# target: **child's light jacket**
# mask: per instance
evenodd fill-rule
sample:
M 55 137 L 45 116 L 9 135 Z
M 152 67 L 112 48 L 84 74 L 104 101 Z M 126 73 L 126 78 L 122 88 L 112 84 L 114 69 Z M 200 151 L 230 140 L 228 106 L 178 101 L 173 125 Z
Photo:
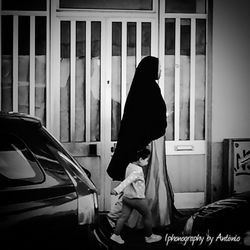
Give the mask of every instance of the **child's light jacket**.
M 131 163 L 127 166 L 126 171 L 126 178 L 115 188 L 114 189 L 117 193 L 124 192 L 124 197 L 131 198 L 145 198 L 145 180 L 143 171 L 141 167 L 132 163 Z

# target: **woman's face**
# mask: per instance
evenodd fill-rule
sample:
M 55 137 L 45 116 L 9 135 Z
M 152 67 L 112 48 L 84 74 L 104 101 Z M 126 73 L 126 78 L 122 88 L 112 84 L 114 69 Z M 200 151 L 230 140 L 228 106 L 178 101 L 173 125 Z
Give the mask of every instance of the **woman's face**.
M 160 79 L 161 73 L 161 65 L 159 61 L 158 68 L 158 79 Z

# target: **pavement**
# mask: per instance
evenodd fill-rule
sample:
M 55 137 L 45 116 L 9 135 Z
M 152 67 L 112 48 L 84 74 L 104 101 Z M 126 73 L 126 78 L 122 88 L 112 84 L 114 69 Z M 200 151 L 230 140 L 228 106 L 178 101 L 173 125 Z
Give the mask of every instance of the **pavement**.
M 107 239 L 107 243 L 110 247 L 109 250 L 218 250 L 216 249 L 225 250 L 250 250 L 250 247 L 245 247 L 240 244 L 236 244 L 224 242 L 220 244 L 214 244 L 208 245 L 207 237 L 198 235 L 194 242 L 193 246 L 191 236 L 187 236 L 183 235 L 183 230 L 187 220 L 189 219 L 191 215 L 195 213 L 196 210 L 186 210 L 184 211 L 179 211 L 180 213 L 173 218 L 171 225 L 159 228 L 153 228 L 153 233 L 158 234 L 162 236 L 162 240 L 158 242 L 154 243 L 146 243 L 144 239 L 144 235 L 143 230 L 132 229 L 125 226 L 120 236 L 124 239 L 125 243 L 121 245 L 109 239 L 112 233 L 113 233 L 113 229 L 108 221 L 105 213 L 100 216 L 100 225 L 104 233 L 105 231 L 105 238 Z M 183 239 L 188 238 L 185 245 Z
M 183 229 L 186 222 L 189 217 L 193 212 L 192 210 L 186 211 L 173 218 L 171 225 L 157 228 L 153 228 L 153 233 L 158 234 L 162 236 L 162 240 L 160 242 L 150 243 L 146 243 L 144 239 L 144 231 L 137 229 L 132 229 L 125 226 L 120 236 L 124 239 L 125 243 L 121 245 L 109 239 L 112 233 L 113 233 L 113 229 L 108 222 L 107 217 L 105 213 L 101 214 L 100 219 L 100 225 L 105 235 L 108 240 L 107 244 L 110 246 L 112 250 L 139 250 L 143 249 L 148 250 L 163 250 L 169 249 L 167 250 L 182 249 L 187 249 L 186 245 L 185 247 L 179 242 L 172 244 L 172 242 L 167 244 L 165 238 L 168 236 L 182 236 Z

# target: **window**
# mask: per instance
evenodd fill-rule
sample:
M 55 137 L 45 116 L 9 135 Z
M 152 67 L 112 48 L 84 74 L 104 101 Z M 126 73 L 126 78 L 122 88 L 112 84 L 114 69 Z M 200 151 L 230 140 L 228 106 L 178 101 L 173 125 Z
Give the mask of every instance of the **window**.
M 19 137 L 26 141 L 25 142 L 36 159 L 45 172 L 46 174 L 46 178 L 48 183 L 59 184 L 62 180 L 64 184 L 65 183 L 70 183 L 68 176 L 64 168 L 57 158 L 49 148 L 54 147 L 58 148 L 57 146 L 46 132 L 42 129 L 32 129 L 28 128 L 21 128 L 21 130 L 16 132 L 21 136 Z
M 82 21 L 72 22 L 74 21 L 61 21 L 61 36 L 60 41 L 61 45 L 60 76 L 60 140 L 63 142 L 78 141 L 76 142 L 91 141 L 100 141 L 100 120 L 101 104 L 100 100 L 101 96 L 101 50 L 101 22 L 97 21 L 86 22 Z M 88 123 L 87 116 L 89 115 L 90 123 Z M 90 30 L 90 34 L 87 32 L 87 26 Z M 87 62 L 91 61 L 90 66 Z M 74 66 L 74 73 L 72 69 Z
M 138 22 L 129 22 L 125 23 L 119 22 L 112 22 L 112 68 L 111 72 L 112 76 L 111 81 L 111 126 L 111 141 L 117 141 L 122 116 L 122 112 L 124 108 L 126 97 L 129 91 L 134 75 L 136 69 L 136 65 L 142 58 L 146 56 L 151 55 L 152 41 L 152 22 Z
M 58 184 L 61 182 L 70 184 L 71 182 L 65 170 L 66 169 L 71 169 L 75 174 L 79 173 L 85 177 L 88 172 L 84 167 L 80 166 L 74 158 L 59 144 L 55 141 L 45 129 L 37 130 L 29 130 L 29 138 L 27 135 L 28 130 L 24 129 L 21 134 L 25 136 L 25 141 L 40 164 L 43 168 L 46 173 L 46 178 L 48 178 L 48 182 L 52 183 L 53 182 Z M 86 177 L 85 181 L 92 184 Z
M 38 183 L 43 181 L 43 174 L 37 162 L 32 154 L 26 146 L 20 139 L 15 136 L 11 134 L 0 134 L 1 139 L 0 146 L 0 186 L 9 186 L 26 185 Z
M 205 110 L 206 70 L 206 19 L 198 18 L 180 18 L 165 18 L 165 57 L 164 61 L 165 69 L 165 85 L 164 92 L 168 113 L 167 119 L 168 123 L 168 127 L 166 137 L 167 141 L 180 140 L 205 140 Z
M 35 0 L 37 1 L 31 0 L 2 0 L 2 10 L 11 10 L 28 11 L 45 11 L 46 9 L 46 0 Z
M 206 0 L 165 0 L 165 12 L 168 13 L 206 13 Z
M 1 91 L 1 106 L 1 110 L 6 112 L 9 111 L 13 110 L 13 83 L 12 85 L 13 79 L 13 17 L 11 16 L 2 16 L 2 34 L 4 34 L 4 38 L 2 35 L 1 40 L 2 45 L 1 48 L 2 49 L 1 62 L 2 71 L 1 78 L 1 87 L 0 85 Z
M 2 17 L 1 49 L 1 59 L 0 57 L 2 72 L 1 70 L 0 99 L 0 109 L 7 112 L 12 111 L 30 114 L 39 117 L 41 120 L 43 125 L 45 125 L 47 120 L 46 114 L 47 110 L 46 99 L 46 87 L 48 79 L 47 76 L 48 72 L 47 67 L 48 54 L 47 43 L 47 38 L 46 34 L 47 30 L 47 16 L 21 16 L 3 15 Z
M 105 0 L 107 1 L 99 0 L 94 0 L 96 1 L 90 0 L 83 0 L 85 1 L 77 0 L 60 0 L 60 8 L 82 9 L 108 9 L 129 10 L 152 10 L 153 2 L 153 0 L 125 0 L 127 1 L 121 0 Z

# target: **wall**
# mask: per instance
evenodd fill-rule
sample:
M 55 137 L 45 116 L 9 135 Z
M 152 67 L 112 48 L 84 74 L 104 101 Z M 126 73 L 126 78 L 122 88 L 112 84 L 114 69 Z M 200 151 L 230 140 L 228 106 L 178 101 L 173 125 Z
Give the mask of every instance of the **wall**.
M 224 138 L 250 138 L 250 85 L 250 0 L 213 0 L 213 29 L 212 46 L 213 50 L 212 59 L 212 146 L 212 200 L 218 200 L 223 192 L 223 186 L 222 142 Z

